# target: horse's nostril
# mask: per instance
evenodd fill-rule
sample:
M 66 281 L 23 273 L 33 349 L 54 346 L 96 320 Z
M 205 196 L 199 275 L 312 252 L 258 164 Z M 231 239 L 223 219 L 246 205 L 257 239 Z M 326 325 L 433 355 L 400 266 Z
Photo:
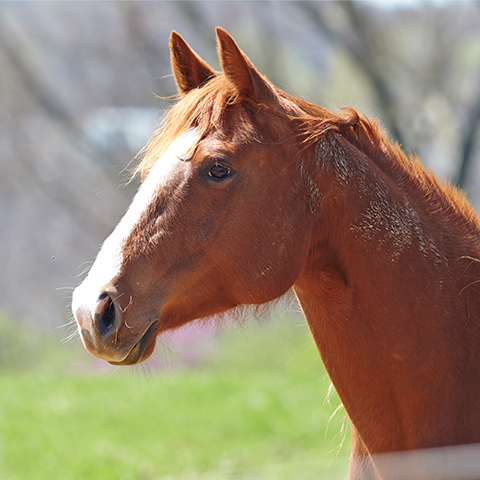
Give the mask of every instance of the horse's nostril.
M 104 293 L 99 296 L 95 310 L 93 319 L 94 323 L 100 334 L 103 338 L 107 337 L 110 333 L 115 323 L 115 319 L 116 313 L 114 304 L 111 298 L 107 293 Z

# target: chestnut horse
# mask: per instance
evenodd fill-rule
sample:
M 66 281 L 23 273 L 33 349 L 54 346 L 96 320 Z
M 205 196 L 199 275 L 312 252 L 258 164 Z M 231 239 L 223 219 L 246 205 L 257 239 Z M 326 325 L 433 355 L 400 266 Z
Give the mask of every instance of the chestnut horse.
M 480 273 L 479 220 L 462 193 L 428 173 L 416 158 L 408 158 L 397 145 L 391 143 L 378 124 L 350 108 L 334 113 L 282 92 L 260 74 L 224 29 L 217 29 L 221 74 L 214 71 L 174 32 L 171 37 L 172 66 L 181 99 L 168 113 L 163 124 L 148 144 L 138 170 L 144 180 L 127 213 L 105 242 L 89 274 L 73 294 L 73 309 L 85 347 L 94 355 L 116 365 L 131 365 L 147 359 L 154 350 L 157 335 L 193 320 L 216 315 L 246 305 L 260 305 L 278 298 L 293 287 L 330 377 L 353 424 L 352 479 L 389 474 L 376 471 L 371 455 L 480 442 Z

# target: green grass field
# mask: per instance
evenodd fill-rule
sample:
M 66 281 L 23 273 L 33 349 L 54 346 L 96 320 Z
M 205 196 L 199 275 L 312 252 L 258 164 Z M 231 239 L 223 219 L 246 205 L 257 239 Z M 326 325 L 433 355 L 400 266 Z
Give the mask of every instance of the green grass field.
M 48 351 L 30 345 L 24 354 L 29 360 L 29 369 L 22 360 L 21 341 L 17 352 L 12 348 L 0 371 L 0 479 L 5 480 L 53 480 L 57 479 L 146 480 L 154 479 L 183 480 L 257 479 L 264 480 L 345 478 L 348 471 L 350 432 L 342 433 L 344 410 L 340 411 L 330 420 L 340 402 L 334 393 L 326 402 L 327 392 L 330 384 L 303 320 L 284 317 L 265 324 L 253 324 L 217 336 L 197 366 L 188 368 L 171 359 L 171 368 L 102 368 L 79 348 L 79 341 L 65 345 L 44 341 Z M 182 355 L 177 353 L 169 356 L 174 359 Z M 10 334 L 10 344 L 16 339 Z M 163 356 L 161 347 L 157 355 Z

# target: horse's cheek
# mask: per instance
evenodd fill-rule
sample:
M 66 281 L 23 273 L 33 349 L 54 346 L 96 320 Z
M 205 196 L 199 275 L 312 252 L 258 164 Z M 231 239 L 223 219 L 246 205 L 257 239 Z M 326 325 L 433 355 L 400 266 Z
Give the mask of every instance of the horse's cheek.
M 273 226 L 269 243 L 265 241 L 263 250 L 256 263 L 255 277 L 257 280 L 257 288 L 261 287 L 264 291 L 269 292 L 270 300 L 282 295 L 291 288 L 299 276 L 305 262 L 308 250 L 308 242 L 304 233 L 309 228 L 307 218 L 304 222 L 299 222 L 299 218 L 284 217 L 279 225 Z

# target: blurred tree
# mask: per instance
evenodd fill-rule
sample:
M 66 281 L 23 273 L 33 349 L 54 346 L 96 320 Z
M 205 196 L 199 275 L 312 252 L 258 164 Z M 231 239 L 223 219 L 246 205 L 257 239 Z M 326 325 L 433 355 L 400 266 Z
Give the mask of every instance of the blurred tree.
M 441 103 L 446 102 L 451 115 L 457 116 L 445 125 L 458 131 L 457 148 L 458 167 L 449 172 L 459 186 L 468 187 L 468 174 L 475 152 L 476 139 L 480 129 L 480 96 L 478 88 L 480 84 L 480 60 L 478 28 L 480 2 L 470 2 L 466 5 L 450 4 L 443 6 L 425 4 L 423 9 L 407 10 L 401 12 L 380 10 L 371 4 L 350 0 L 339 2 L 316 2 L 304 1 L 296 2 L 296 6 L 303 11 L 313 26 L 349 52 L 358 69 L 370 82 L 376 95 L 380 115 L 394 139 L 407 148 L 428 151 L 432 142 L 428 141 L 424 149 L 416 131 L 418 123 L 413 117 L 427 114 L 421 111 L 435 94 Z M 460 61 L 464 55 L 472 55 L 468 51 L 472 46 L 465 43 L 470 38 L 474 43 L 476 62 L 467 64 Z M 467 92 L 457 95 L 465 77 L 472 78 Z M 429 121 L 430 125 L 423 125 L 425 129 L 432 128 L 434 121 Z

